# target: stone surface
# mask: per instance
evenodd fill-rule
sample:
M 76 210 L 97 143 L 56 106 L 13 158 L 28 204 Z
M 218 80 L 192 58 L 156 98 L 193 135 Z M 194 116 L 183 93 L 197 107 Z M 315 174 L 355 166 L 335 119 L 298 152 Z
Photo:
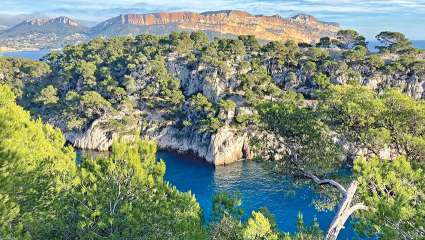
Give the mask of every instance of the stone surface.
M 65 137 L 67 141 L 71 142 L 74 147 L 82 149 L 93 150 L 104 151 L 108 151 L 112 145 L 112 142 L 116 134 L 101 127 L 101 120 L 95 120 L 89 129 L 83 132 L 65 132 Z
M 200 134 L 196 132 L 179 130 L 170 125 L 165 126 L 160 122 L 149 122 L 146 127 L 142 129 L 142 138 L 147 138 L 156 141 L 159 148 L 177 151 L 182 153 L 189 152 L 194 154 L 204 159 L 208 162 L 215 165 L 224 165 L 239 161 L 249 156 L 248 139 L 246 135 L 238 135 L 234 129 L 226 127 L 219 129 L 217 133 L 213 134 Z

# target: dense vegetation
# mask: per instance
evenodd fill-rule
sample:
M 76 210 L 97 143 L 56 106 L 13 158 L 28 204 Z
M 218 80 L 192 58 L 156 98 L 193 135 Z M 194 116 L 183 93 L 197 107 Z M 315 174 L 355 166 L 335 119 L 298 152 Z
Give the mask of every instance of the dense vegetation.
M 245 226 L 241 221 L 240 199 L 223 194 L 216 196 L 214 203 L 215 220 L 208 229 L 203 226 L 201 210 L 194 197 L 189 193 L 181 193 L 163 180 L 165 168 L 164 162 L 156 162 L 156 147 L 154 143 L 140 140 L 133 142 L 118 141 L 114 143 L 110 156 L 93 159 L 86 159 L 80 164 L 75 163 L 76 155 L 72 148 L 64 146 L 64 138 L 60 131 L 39 121 L 31 120 L 29 113 L 16 105 L 14 95 L 9 86 L 0 85 L 0 125 L 1 129 L 0 142 L 1 175 L 0 208 L 1 216 L 0 235 L 2 239 L 191 239 L 255 239 L 259 237 L 267 239 L 277 239 L 278 231 L 272 216 L 267 210 L 254 211 Z M 299 223 L 300 235 L 311 235 L 320 233 L 317 223 L 311 230 L 305 227 L 300 216 Z M 291 238 L 285 234 L 287 240 Z
M 191 193 L 181 193 L 163 180 L 165 168 L 164 163 L 155 161 L 156 145 L 147 141 L 114 141 L 110 157 L 87 159 L 76 165 L 74 149 L 64 146 L 65 140 L 61 132 L 39 120 L 31 120 L 29 113 L 15 104 L 15 94 L 19 104 L 31 111 L 34 118 L 39 117 L 65 131 L 84 132 L 96 119 L 105 119 L 115 132 L 134 134 L 133 126 L 144 120 L 144 114 L 159 114 L 182 133 L 195 133 L 210 136 L 224 127 L 230 127 L 240 134 L 251 133 L 251 150 L 256 159 L 269 163 L 273 170 L 312 180 L 324 196 L 318 207 L 333 208 L 338 202 L 348 200 L 357 209 L 347 211 L 356 218 L 356 228 L 361 235 L 378 237 L 382 239 L 422 239 L 425 235 L 425 181 L 423 172 L 425 167 L 425 112 L 424 93 L 417 90 L 425 76 L 425 64 L 422 52 L 413 48 L 408 40 L 400 33 L 384 32 L 376 37 L 382 43 L 377 54 L 368 53 L 364 37 L 348 29 L 339 33 L 336 39 L 324 38 L 316 45 L 274 42 L 260 45 L 254 37 L 242 36 L 237 39 L 218 39 L 211 41 L 202 33 L 177 33 L 164 37 L 146 35 L 95 40 L 85 44 L 66 47 L 63 51 L 50 53 L 40 62 L 0 58 L 0 111 L 0 184 L 0 209 L 1 215 L 0 238 L 115 239 L 321 239 L 325 236 L 316 222 L 306 227 L 300 214 L 297 234 L 291 235 L 279 232 L 271 214 L 265 208 L 252 212 L 248 222 L 241 221 L 240 199 L 222 193 L 214 198 L 214 220 L 207 226 L 203 225 L 201 209 Z M 319 179 L 334 177 L 342 166 L 353 170 L 353 175 L 342 179 L 323 181 Z M 276 138 L 283 149 L 281 153 L 273 144 Z M 330 183 L 337 188 L 324 188 Z
M 27 100 L 26 95 L 33 95 L 38 93 L 32 91 L 38 91 L 38 89 L 33 89 L 31 84 L 38 84 L 46 75 L 50 73 L 50 67 L 46 63 L 17 58 L 10 58 L 0 57 L 0 83 L 5 84 L 11 86 L 16 96 L 20 99 L 26 99 L 27 103 L 28 102 L 32 101 L 28 99 Z
M 84 160 L 82 164 L 76 165 L 76 154 L 72 148 L 64 146 L 65 141 L 61 132 L 48 125 L 30 119 L 30 114 L 15 104 L 14 96 L 11 89 L 1 84 L 0 91 L 0 138 L 1 170 L 0 181 L 1 185 L 0 200 L 1 224 L 0 233 L 1 239 L 101 239 L 105 238 L 120 239 L 132 239 L 142 236 L 146 239 L 195 239 L 202 236 L 201 209 L 192 195 L 178 191 L 163 180 L 165 166 L 163 162 L 156 162 L 156 147 L 154 143 L 139 140 L 133 143 L 117 142 L 115 143 L 110 157 Z

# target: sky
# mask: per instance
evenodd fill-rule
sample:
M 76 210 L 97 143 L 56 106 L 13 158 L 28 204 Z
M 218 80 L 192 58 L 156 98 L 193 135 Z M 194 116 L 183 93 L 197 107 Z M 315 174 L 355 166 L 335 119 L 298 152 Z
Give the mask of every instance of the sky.
M 321 20 L 340 23 L 343 28 L 355 29 L 364 35 L 370 40 L 381 31 L 398 31 L 403 33 L 412 40 L 425 40 L 425 0 L 296 0 L 181 0 L 1 0 L 0 15 L 6 15 L 29 14 L 51 16 L 67 16 L 88 21 L 99 22 L 118 15 L 129 13 L 149 13 L 163 11 L 190 11 L 199 12 L 217 10 L 243 10 L 254 14 L 273 15 L 277 14 L 287 17 L 299 14 L 310 14 Z

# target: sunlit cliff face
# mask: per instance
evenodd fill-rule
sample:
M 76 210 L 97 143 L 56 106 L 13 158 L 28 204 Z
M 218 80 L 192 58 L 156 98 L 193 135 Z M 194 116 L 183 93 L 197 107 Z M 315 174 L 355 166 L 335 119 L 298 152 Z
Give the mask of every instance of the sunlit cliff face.
M 273 16 L 252 15 L 246 12 L 240 11 L 219 11 L 215 12 L 207 12 L 203 13 L 183 12 L 144 14 L 129 14 L 120 16 L 109 20 L 103 23 L 104 25 L 115 24 L 127 24 L 143 26 L 166 25 L 175 25 L 177 29 L 189 30 L 193 31 L 198 30 L 216 32 L 223 34 L 240 35 L 253 35 L 262 40 L 272 41 L 275 40 L 293 40 L 297 42 L 316 42 L 320 37 L 327 36 L 333 36 L 340 29 L 339 24 L 322 22 L 311 16 L 303 15 L 299 15 L 287 19 L 277 15 Z

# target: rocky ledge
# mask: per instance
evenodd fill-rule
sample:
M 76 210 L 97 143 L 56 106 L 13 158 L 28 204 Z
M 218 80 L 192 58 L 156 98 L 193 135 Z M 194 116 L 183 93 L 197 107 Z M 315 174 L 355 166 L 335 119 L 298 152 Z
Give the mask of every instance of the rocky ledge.
M 226 165 L 243 159 L 249 156 L 248 137 L 244 135 L 239 136 L 235 131 L 229 128 L 223 128 L 213 135 L 206 134 L 186 133 L 184 137 L 179 131 L 179 130 L 172 127 L 166 127 L 161 129 L 157 129 L 154 127 L 150 127 L 149 129 L 145 129 L 142 136 L 156 140 L 159 148 L 174 150 L 180 152 L 191 152 L 204 159 L 208 162 L 215 165 Z
M 156 141 L 159 149 L 171 150 L 183 153 L 192 153 L 210 163 L 214 165 L 224 165 L 245 159 L 251 159 L 248 134 L 242 134 L 238 131 L 227 126 L 220 129 L 214 134 L 200 134 L 196 132 L 184 131 L 175 128 L 171 121 L 165 121 L 160 117 L 150 114 L 145 118 L 149 121 L 144 123 L 138 122 L 137 125 L 128 127 L 134 130 L 129 132 L 140 132 L 140 137 Z M 89 150 L 106 151 L 110 150 L 113 141 L 118 138 L 133 139 L 135 135 L 131 134 L 124 134 L 117 132 L 107 124 L 108 121 L 105 117 L 94 121 L 87 130 L 80 132 L 65 132 L 66 139 L 76 148 Z

